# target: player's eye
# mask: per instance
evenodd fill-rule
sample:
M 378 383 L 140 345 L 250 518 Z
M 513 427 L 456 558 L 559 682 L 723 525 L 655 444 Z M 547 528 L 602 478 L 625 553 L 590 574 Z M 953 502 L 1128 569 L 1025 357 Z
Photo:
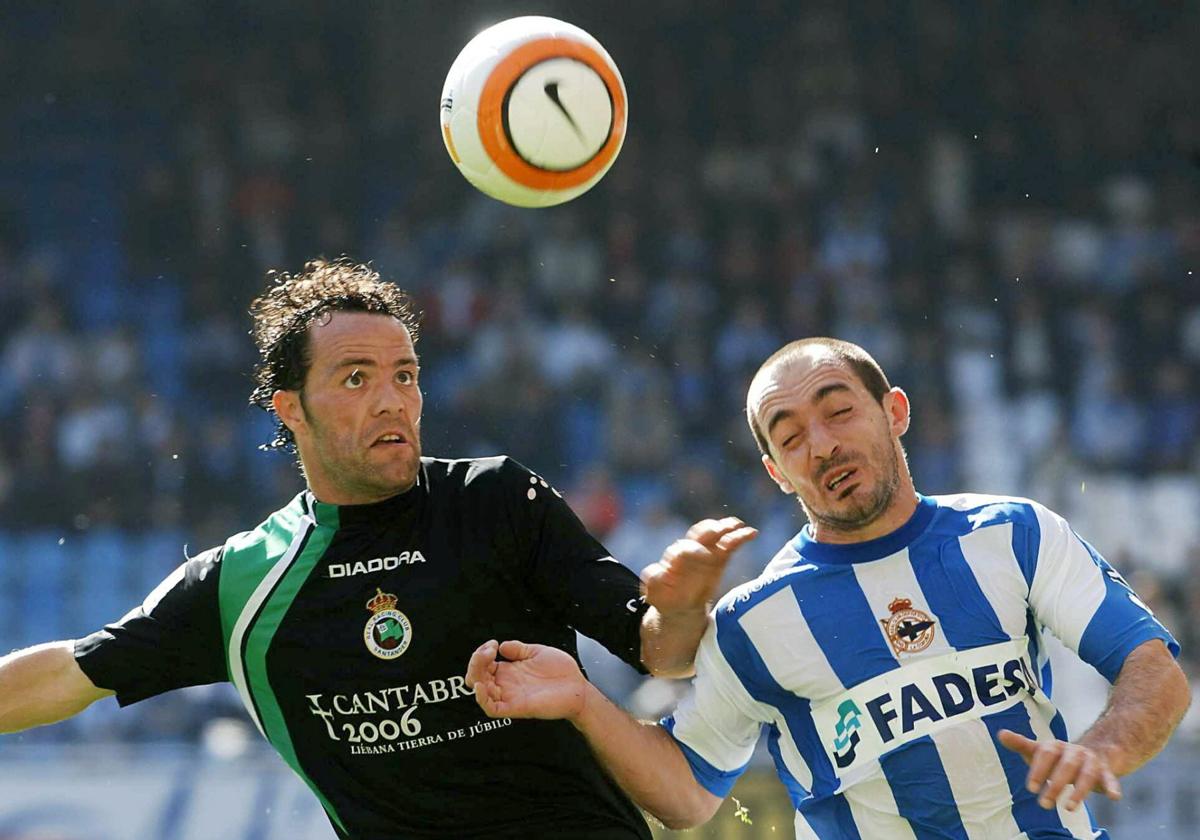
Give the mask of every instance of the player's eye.
M 396 379 L 400 384 L 407 385 L 414 384 L 416 380 L 416 375 L 414 371 L 408 370 L 399 370 L 396 375 Z
M 834 412 L 831 416 L 835 417 L 847 415 L 852 409 L 849 407 L 847 407 Z
M 360 370 L 355 370 L 346 377 L 343 384 L 347 387 L 353 389 L 358 389 L 365 383 L 365 379 Z

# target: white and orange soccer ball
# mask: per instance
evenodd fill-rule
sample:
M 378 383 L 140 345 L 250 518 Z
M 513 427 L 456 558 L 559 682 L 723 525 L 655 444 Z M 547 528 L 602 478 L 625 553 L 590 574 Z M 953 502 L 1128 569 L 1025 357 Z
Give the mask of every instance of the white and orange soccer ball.
M 593 187 L 612 166 L 625 138 L 628 108 L 625 88 L 619 69 L 598 41 L 579 27 L 550 17 L 527 16 L 508 19 L 483 30 L 464 47 L 449 70 L 442 93 L 440 112 L 443 137 L 451 158 L 469 182 L 485 193 L 507 203 L 524 207 L 545 207 L 568 201 Z

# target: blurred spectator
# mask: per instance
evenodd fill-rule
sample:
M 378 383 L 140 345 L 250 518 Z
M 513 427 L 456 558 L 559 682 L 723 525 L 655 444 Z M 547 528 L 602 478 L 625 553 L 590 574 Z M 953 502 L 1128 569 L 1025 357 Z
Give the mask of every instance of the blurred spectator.
M 621 521 L 623 513 L 623 505 L 617 485 L 610 471 L 602 466 L 596 466 L 586 471 L 566 493 L 565 498 L 589 531 L 599 539 L 604 540 L 617 526 Z
M 1146 416 L 1147 461 L 1154 470 L 1185 470 L 1196 467 L 1197 446 L 1200 441 L 1200 404 L 1187 367 L 1177 360 L 1167 360 L 1153 371 L 1151 395 Z

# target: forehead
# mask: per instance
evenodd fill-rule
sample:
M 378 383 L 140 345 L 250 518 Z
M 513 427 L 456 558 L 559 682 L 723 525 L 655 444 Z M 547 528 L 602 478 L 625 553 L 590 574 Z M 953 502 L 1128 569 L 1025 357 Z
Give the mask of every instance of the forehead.
M 341 355 L 349 351 L 385 353 L 389 355 L 404 353 L 414 356 L 414 346 L 408 330 L 402 322 L 390 315 L 379 313 L 335 311 L 326 318 L 320 318 L 310 328 L 310 347 L 313 361 Z
M 854 373 L 843 360 L 817 347 L 780 361 L 757 375 L 751 384 L 747 398 L 747 409 L 762 423 L 769 420 L 766 413 L 785 407 L 796 410 L 807 408 L 816 394 L 825 387 L 836 384 L 845 385 L 856 394 L 865 393 L 865 388 Z

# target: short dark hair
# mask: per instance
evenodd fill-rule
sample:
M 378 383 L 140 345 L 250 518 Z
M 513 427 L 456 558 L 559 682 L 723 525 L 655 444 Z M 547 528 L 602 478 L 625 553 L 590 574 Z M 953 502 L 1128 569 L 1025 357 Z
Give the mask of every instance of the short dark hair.
M 311 364 L 310 327 L 319 319 L 337 311 L 378 313 L 396 318 L 404 325 L 415 343 L 418 336 L 419 317 L 409 296 L 366 264 L 357 264 L 344 257 L 330 261 L 319 259 L 306 262 L 303 272 L 295 274 L 273 271 L 268 273 L 269 288 L 251 303 L 250 312 L 253 319 L 253 333 L 259 357 L 254 373 L 256 384 L 249 402 L 275 415 L 272 398 L 276 390 L 301 391 Z M 277 415 L 274 438 L 262 448 L 295 451 L 294 435 Z
M 891 390 L 891 386 L 882 369 L 872 356 L 860 346 L 843 340 L 826 337 L 810 337 L 791 342 L 773 353 L 759 368 L 752 380 L 752 384 L 766 371 L 779 364 L 786 363 L 810 347 L 820 347 L 845 364 L 864 386 L 874 399 L 881 404 L 884 396 Z M 769 442 L 764 432 L 759 425 L 754 410 L 747 404 L 747 419 L 760 451 L 763 455 L 770 455 Z

